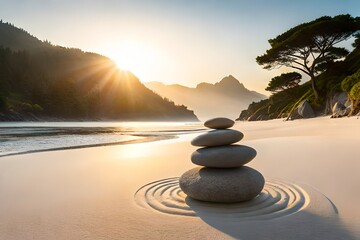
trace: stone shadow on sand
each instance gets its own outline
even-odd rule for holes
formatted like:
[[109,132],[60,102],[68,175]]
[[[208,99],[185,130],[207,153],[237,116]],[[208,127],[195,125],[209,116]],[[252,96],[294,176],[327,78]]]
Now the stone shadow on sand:
[[[236,212],[232,215],[226,214],[209,214],[208,209],[204,205],[205,203],[187,197],[185,200],[188,206],[206,223],[218,230],[236,239],[275,239],[280,240],[297,239],[301,240],[306,239],[319,239],[336,240],[340,239],[349,240],[356,240],[357,238],[343,226],[338,216],[338,211],[336,207],[330,200],[320,209],[314,209],[318,206],[310,205],[304,210],[288,215],[281,216],[276,218],[260,219],[255,218],[247,219],[236,218]],[[231,208],[231,203],[228,207]],[[224,203],[221,207],[223,209]],[[217,205],[212,206],[216,208]]]

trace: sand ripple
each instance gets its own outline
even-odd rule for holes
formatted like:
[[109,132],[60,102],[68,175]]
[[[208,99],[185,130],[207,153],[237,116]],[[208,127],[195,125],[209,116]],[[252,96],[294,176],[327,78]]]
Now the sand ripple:
[[310,202],[310,197],[301,187],[281,180],[267,180],[263,191],[254,199],[247,202],[231,204],[224,204],[203,202],[194,200],[188,197],[183,193],[178,184],[178,177],[164,179],[147,184],[140,188],[135,194],[135,200],[141,207],[153,209],[160,212],[168,214],[189,216],[212,217],[220,217],[226,220],[234,221],[249,220],[269,219],[287,216],[295,213],[305,208]]

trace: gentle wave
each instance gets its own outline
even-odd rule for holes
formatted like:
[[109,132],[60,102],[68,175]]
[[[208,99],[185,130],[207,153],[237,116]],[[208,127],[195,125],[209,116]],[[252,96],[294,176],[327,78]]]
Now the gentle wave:
[[23,122],[21,123],[0,123],[0,157],[5,156],[45,151],[49,151],[69,149],[102,146],[120,144],[129,144],[161,140],[173,138],[177,135],[191,133],[206,130],[197,123],[170,123],[162,122],[134,123],[128,122],[124,123],[114,122],[58,122],[54,123],[48,122]]

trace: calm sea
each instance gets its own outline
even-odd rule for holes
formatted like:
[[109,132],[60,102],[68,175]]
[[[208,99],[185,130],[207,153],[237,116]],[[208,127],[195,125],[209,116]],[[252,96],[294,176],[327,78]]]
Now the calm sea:
[[204,127],[198,122],[0,122],[0,157],[9,155],[33,152],[86,147],[98,146],[112,144],[122,144],[153,140],[168,138],[181,134],[191,133],[204,130]]

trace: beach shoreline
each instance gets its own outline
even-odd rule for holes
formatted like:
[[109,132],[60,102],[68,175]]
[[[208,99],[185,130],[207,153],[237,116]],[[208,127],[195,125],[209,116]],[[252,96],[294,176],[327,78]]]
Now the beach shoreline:
[[159,212],[153,209],[140,206],[135,199],[136,192],[143,186],[152,182],[179,176],[188,169],[195,167],[190,160],[190,155],[196,148],[190,145],[190,140],[202,132],[184,134],[172,139],[142,143],[85,148],[0,157],[0,239],[190,239],[208,238],[223,239],[235,238],[248,239],[360,239],[360,209],[358,202],[360,198],[360,178],[358,174],[360,167],[357,157],[357,145],[360,139],[360,121],[355,118],[330,119],[324,117],[314,119],[290,121],[286,122],[280,119],[263,122],[236,122],[234,129],[241,131],[246,135],[240,143],[257,149],[258,155],[249,165],[264,174],[266,180],[279,179],[292,184],[302,186],[309,197],[310,204],[294,214],[274,219],[245,221],[224,221],[224,215],[209,219],[200,208],[197,217],[181,216]]
[[149,122],[145,123],[131,122],[63,122],[51,123],[47,122],[37,123],[19,122],[21,123],[0,123],[0,143],[2,146],[0,149],[0,157],[40,152],[66,150],[84,148],[107,146],[113,145],[132,144],[164,140],[174,138],[178,135],[203,131],[199,123],[191,122],[184,122],[180,123],[176,122]]

